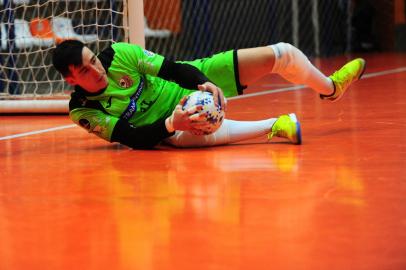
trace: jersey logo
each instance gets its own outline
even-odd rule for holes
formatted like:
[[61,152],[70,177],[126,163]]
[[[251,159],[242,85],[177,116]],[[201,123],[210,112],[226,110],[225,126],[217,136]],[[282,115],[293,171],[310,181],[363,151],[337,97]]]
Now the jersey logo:
[[125,110],[120,117],[122,119],[127,120],[131,118],[133,116],[137,109],[137,105],[136,103],[143,91],[144,85],[144,80],[141,76],[140,81],[140,82],[135,93],[131,96],[130,101],[128,106]]
[[80,119],[79,121],[79,125],[87,130],[90,130],[91,126],[90,127],[90,122],[86,119]]
[[144,54],[149,57],[153,57],[155,54],[152,52],[147,50],[143,50]]
[[145,100],[141,102],[140,108],[140,112],[144,113],[148,111],[153,104],[154,104],[156,100],[150,101],[145,101]]
[[119,81],[119,83],[120,87],[124,88],[128,88],[132,86],[133,84],[133,80],[129,77],[131,76],[126,75],[122,77]]

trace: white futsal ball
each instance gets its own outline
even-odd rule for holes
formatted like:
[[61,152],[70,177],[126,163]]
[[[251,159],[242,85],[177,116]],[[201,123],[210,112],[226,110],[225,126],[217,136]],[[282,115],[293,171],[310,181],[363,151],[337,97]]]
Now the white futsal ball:
[[212,133],[216,131],[221,125],[224,119],[225,114],[224,109],[221,105],[216,106],[213,97],[212,93],[204,91],[205,92],[199,91],[195,91],[188,96],[186,101],[183,106],[183,110],[186,110],[196,105],[202,105],[203,107],[202,112],[208,113],[206,118],[209,124],[211,124],[206,127],[201,129],[203,133],[207,135]]

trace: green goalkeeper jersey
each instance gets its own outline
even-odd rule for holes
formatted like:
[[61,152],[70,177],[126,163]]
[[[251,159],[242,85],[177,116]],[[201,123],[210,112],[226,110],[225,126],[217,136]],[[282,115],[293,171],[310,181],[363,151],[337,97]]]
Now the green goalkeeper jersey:
[[[87,106],[74,106],[74,100],[71,104],[70,116],[74,122],[103,138],[110,141],[111,135],[116,122],[121,118],[136,126],[143,126],[151,124],[159,120],[170,116],[176,105],[183,96],[189,94],[191,90],[181,88],[176,84],[156,77],[163,63],[164,57],[143,49],[138,46],[125,43],[115,43],[111,47],[114,51],[114,55],[110,64],[107,68],[108,84],[107,88],[94,95],[85,92],[80,87],[76,87],[75,91],[75,95],[72,95],[72,99],[82,99],[80,103],[88,103],[93,105]],[[108,65],[109,59],[100,58],[104,66]]]
[[[136,45],[125,43],[116,43],[99,54],[98,57],[107,73],[108,81],[108,86],[97,93],[92,94],[77,86],[71,96],[70,106],[70,116],[73,121],[88,131],[108,141],[112,141],[113,132],[119,120],[127,122],[134,127],[145,127],[163,120],[170,116],[175,107],[183,96],[187,95],[196,90],[183,88],[176,83],[162,79],[158,75],[164,62],[164,57],[144,49]],[[229,51],[211,57],[188,62],[178,62],[190,64],[198,69],[223,90],[226,96],[237,95],[242,88],[239,84],[236,70],[236,51]]]

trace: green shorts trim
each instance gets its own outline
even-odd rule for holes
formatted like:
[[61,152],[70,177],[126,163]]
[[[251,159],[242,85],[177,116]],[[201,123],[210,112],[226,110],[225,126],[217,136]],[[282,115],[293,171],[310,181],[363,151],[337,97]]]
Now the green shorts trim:
[[235,50],[228,51],[212,55],[212,56],[204,58],[191,61],[182,61],[182,63],[186,63],[190,64],[194,66],[204,73],[210,80],[222,89],[225,96],[230,97],[240,95],[246,87],[242,86],[239,80],[238,62],[237,51]]

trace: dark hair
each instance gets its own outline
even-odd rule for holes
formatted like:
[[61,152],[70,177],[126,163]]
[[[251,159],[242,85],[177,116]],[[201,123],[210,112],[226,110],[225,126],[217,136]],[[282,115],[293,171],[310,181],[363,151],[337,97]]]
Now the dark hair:
[[85,45],[81,42],[77,40],[65,40],[56,46],[53,52],[52,60],[54,68],[57,70],[65,77],[70,75],[69,66],[71,65],[78,66],[82,65],[82,50]]

